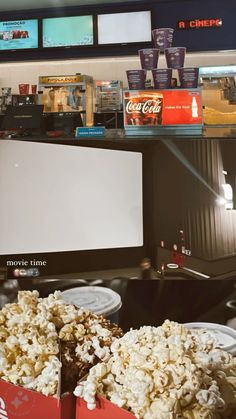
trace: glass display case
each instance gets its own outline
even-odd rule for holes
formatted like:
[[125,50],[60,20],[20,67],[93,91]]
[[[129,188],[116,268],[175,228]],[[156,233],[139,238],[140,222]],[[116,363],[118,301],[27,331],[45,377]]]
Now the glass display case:
[[66,115],[76,113],[80,113],[83,121],[84,126],[93,126],[93,81],[92,77],[79,74],[74,75],[62,76],[39,76],[39,103],[44,105],[44,113],[51,113],[55,114],[58,113]]
[[111,80],[109,81],[97,81],[95,82],[96,88],[96,107],[98,112],[117,111],[120,111],[122,108],[122,82],[118,80]]
[[217,125],[236,125],[236,65],[230,65],[228,66],[223,66],[201,67],[199,72],[200,76],[200,80],[202,87],[202,98],[203,106],[204,124],[212,126]]

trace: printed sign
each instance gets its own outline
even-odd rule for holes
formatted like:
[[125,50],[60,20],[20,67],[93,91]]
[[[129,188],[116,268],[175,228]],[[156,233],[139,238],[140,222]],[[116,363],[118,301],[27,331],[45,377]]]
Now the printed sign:
[[74,83],[78,83],[82,81],[82,76],[80,75],[73,75],[69,76],[40,76],[39,79],[39,83],[43,85],[44,84],[59,84]]
[[124,92],[124,126],[151,126],[196,125],[202,125],[202,111],[200,91],[196,90],[177,89],[175,90],[154,90],[128,91]]

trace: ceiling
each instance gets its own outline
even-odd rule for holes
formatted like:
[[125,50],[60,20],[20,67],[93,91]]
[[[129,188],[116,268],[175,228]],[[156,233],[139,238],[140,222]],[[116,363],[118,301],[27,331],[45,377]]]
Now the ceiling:
[[29,0],[8,0],[6,1],[0,0],[0,12],[3,11],[17,10],[32,9],[48,8],[55,7],[59,7],[76,6],[94,4],[112,4],[124,2],[129,3],[133,1],[138,1],[136,0],[98,0],[39,0],[35,1]]

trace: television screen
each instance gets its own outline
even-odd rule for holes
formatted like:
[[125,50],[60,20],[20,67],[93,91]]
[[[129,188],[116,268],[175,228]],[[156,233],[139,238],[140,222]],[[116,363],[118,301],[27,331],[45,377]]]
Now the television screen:
[[152,31],[151,22],[151,11],[141,11],[139,12],[118,13],[110,14],[104,14],[98,15],[98,41],[99,45],[104,44],[130,43],[139,42],[149,42],[152,40],[152,36],[151,31]]
[[38,22],[37,18],[32,20],[26,20],[4,21],[0,21],[0,50],[28,49],[34,48],[38,48]]
[[75,16],[69,17],[49,18],[43,19],[43,47],[65,47],[74,46],[89,45],[93,45],[93,16],[91,15],[89,16]]

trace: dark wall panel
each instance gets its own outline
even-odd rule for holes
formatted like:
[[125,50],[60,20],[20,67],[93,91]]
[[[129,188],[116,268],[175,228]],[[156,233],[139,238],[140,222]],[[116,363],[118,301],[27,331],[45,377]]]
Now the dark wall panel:
[[155,151],[156,160],[154,212],[157,218],[156,232],[157,247],[162,239],[171,251],[175,242],[180,247],[181,242],[179,231],[184,230],[186,248],[191,249],[193,257],[205,260],[214,260],[236,255],[236,210],[226,210],[225,207],[217,205],[217,198],[222,195],[221,185],[227,181],[221,170],[228,168],[224,165],[222,156],[226,153],[227,142],[195,140],[197,141],[186,141],[164,142]]
[[[109,5],[83,6],[67,8],[59,8],[10,12],[5,12],[0,14],[0,19],[42,18],[44,17],[94,13],[92,14],[132,11],[143,9],[151,9],[153,12],[153,28],[162,27],[172,27],[176,29],[174,40],[174,46],[186,46],[189,51],[202,51],[225,50],[236,49],[236,28],[235,24],[236,4],[235,0],[226,0],[223,6],[220,0],[161,0],[157,1],[142,1]],[[10,53],[5,52],[0,54],[1,60],[10,60],[11,61],[29,59],[33,60],[44,59],[63,59],[88,57],[105,56],[136,55],[139,48],[139,45],[118,46],[74,48],[49,51],[50,50],[28,51]],[[213,29],[203,28],[196,30],[177,30],[177,23],[179,20],[190,19],[197,19],[199,18],[222,18],[223,22],[222,27]],[[129,30],[135,31],[135,21]]]

